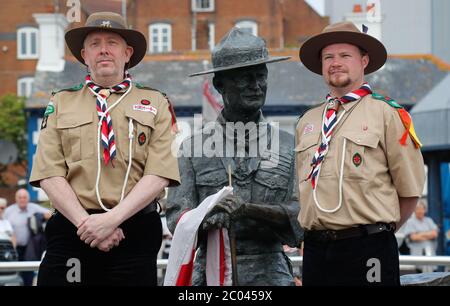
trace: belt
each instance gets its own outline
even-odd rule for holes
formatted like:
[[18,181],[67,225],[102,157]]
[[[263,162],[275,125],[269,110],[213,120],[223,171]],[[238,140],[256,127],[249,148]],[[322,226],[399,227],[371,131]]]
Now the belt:
[[[134,215],[137,215],[142,214],[146,214],[154,212],[158,210],[159,202],[155,200],[139,211]],[[89,209],[86,211],[90,214],[104,213],[106,211],[98,209]]]
[[385,231],[390,232],[394,232],[396,228],[395,223],[378,223],[374,224],[362,225],[359,226],[341,230],[313,230],[305,231],[305,239],[309,239],[322,242],[336,241],[345,239],[362,237],[383,232]]

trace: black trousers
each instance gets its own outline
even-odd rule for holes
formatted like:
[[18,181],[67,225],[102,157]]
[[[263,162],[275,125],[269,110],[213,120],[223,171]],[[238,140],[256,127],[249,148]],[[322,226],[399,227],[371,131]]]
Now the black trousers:
[[84,243],[76,234],[77,228],[58,211],[48,221],[45,232],[48,243],[47,251],[39,269],[38,280],[38,286],[123,286],[157,286],[157,254],[161,245],[162,237],[162,227],[158,212],[138,213],[120,225],[124,233],[125,237],[118,246],[113,248],[108,252],[103,252]]
[[[34,272],[30,271],[25,271],[27,272],[20,272],[20,276],[21,276],[23,280],[24,286],[32,286],[34,276]],[[25,256],[27,246],[17,246],[16,248],[18,255],[18,260],[21,261],[26,261]]]
[[303,286],[400,286],[399,261],[399,257],[397,241],[393,232],[383,232],[361,237],[345,239],[333,241],[319,241],[305,237],[303,260]]

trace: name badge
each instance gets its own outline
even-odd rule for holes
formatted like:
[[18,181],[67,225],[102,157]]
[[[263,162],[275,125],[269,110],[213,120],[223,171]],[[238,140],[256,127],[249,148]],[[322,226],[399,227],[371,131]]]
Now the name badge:
[[157,109],[151,105],[133,105],[133,110],[138,111],[146,112],[150,112],[154,114],[155,116],[157,113]]

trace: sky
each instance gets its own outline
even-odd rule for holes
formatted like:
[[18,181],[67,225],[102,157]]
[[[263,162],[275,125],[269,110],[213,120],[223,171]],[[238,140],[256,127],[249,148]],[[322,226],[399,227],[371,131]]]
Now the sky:
[[306,0],[306,2],[312,6],[319,14],[323,16],[324,14],[324,0]]

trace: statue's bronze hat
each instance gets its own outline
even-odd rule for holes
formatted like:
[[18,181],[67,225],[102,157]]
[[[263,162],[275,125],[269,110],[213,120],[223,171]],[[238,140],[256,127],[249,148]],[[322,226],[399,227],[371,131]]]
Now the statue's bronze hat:
[[189,76],[195,76],[213,73],[228,70],[244,67],[281,61],[289,59],[289,56],[279,57],[269,57],[268,51],[264,39],[253,35],[242,29],[234,27],[225,35],[217,46],[213,50],[211,55],[212,59],[213,69],[208,70],[192,74]]

